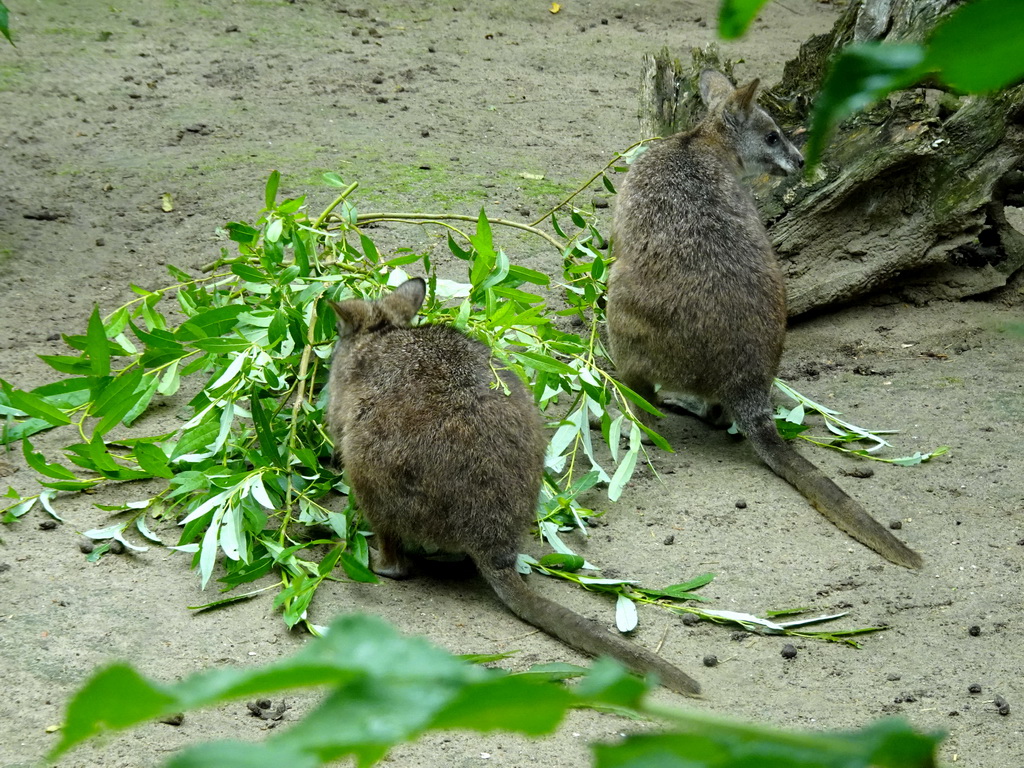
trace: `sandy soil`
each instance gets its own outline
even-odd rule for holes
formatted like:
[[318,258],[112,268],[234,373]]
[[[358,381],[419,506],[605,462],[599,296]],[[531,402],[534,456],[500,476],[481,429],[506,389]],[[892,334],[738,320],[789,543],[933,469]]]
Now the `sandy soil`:
[[[472,212],[521,217],[538,213],[636,139],[635,97],[639,56],[666,44],[678,52],[713,39],[713,3],[567,0],[555,16],[544,2],[465,2],[213,0],[9,0],[18,49],[0,43],[0,276],[0,376],[25,389],[52,379],[36,355],[63,352],[59,333],[80,333],[94,301],[108,311],[129,297],[129,281],[149,288],[166,284],[165,262],[193,270],[218,255],[215,227],[259,210],[266,173],[279,168],[287,194],[307,194],[315,210],[333,197],[318,175],[328,169],[362,182],[363,209]],[[902,520],[901,537],[927,558],[921,574],[890,566],[825,523],[793,490],[758,463],[745,445],[677,416],[664,427],[677,453],[654,455],[657,472],[641,472],[590,540],[572,543],[608,572],[662,586],[713,570],[712,607],[755,612],[804,604],[822,612],[850,610],[847,627],[889,623],[892,630],[866,638],[862,651],[805,641],[792,661],[780,657],[781,639],[745,636],[709,624],[689,628],[663,611],[643,611],[636,641],[655,648],[703,681],[707,697],[698,703],[658,692],[663,701],[798,728],[850,728],[884,715],[902,715],[922,729],[949,732],[941,756],[950,765],[1007,766],[1024,764],[1021,600],[1024,533],[1020,425],[1024,404],[1024,342],[1000,331],[1020,314],[1020,295],[1000,301],[913,306],[882,299],[802,324],[791,332],[783,373],[798,389],[867,425],[897,428],[900,454],[950,445],[948,457],[910,469],[873,464],[870,478],[842,476],[861,464],[818,450],[812,457],[885,521]],[[158,550],[86,564],[76,533],[105,522],[89,497],[59,498],[66,523],[47,531],[40,511],[0,531],[0,765],[33,766],[53,743],[67,697],[98,664],[121,658],[167,681],[213,665],[265,663],[307,641],[287,631],[266,597],[214,613],[191,615],[185,606],[208,601],[181,555]],[[341,585],[321,590],[313,615],[322,624],[341,611],[370,611],[458,652],[523,651],[509,666],[580,657],[507,614],[477,578],[451,578],[375,586]],[[438,734],[396,751],[387,765],[504,766],[587,762],[585,743],[644,726],[593,713],[576,713],[556,736],[538,742],[505,735]],[[157,723],[75,751],[62,766],[154,765],[184,744],[212,738],[262,738],[266,726],[239,703],[188,716],[179,728]],[[771,4],[745,40],[726,47],[745,77],[775,78],[802,38],[829,28],[836,9],[810,0]],[[535,588],[611,625],[614,608],[600,598],[533,577]],[[380,246],[437,244],[429,232],[377,229]],[[36,485],[17,451],[4,458],[15,472],[3,480],[26,493]],[[516,243],[513,257],[540,263],[549,256]],[[131,488],[103,491],[101,502],[137,495]],[[1003,695],[1013,711],[1001,717],[991,701]],[[723,663],[710,670],[699,662],[713,652]],[[53,452],[59,442],[42,435],[36,444]],[[289,697],[295,718],[310,702]],[[164,192],[176,202],[172,213],[160,210]]]

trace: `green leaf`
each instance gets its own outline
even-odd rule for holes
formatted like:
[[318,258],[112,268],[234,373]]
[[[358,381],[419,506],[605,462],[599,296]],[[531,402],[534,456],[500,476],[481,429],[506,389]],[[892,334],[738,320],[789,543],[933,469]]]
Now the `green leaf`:
[[11,494],[13,490],[10,487],[6,497],[19,499],[16,503],[4,509],[4,516],[0,518],[0,522],[7,523],[12,522],[28,513],[39,500],[39,496],[35,495],[23,500],[15,491],[13,498]]
[[231,304],[223,306],[212,308],[194,316],[180,326],[175,333],[176,339],[180,341],[190,341],[223,335],[234,329],[238,322],[238,316],[248,309],[245,304]]
[[348,578],[355,582],[368,583],[379,583],[379,579],[376,574],[361,562],[349,552],[341,552],[339,561]]
[[66,414],[36,395],[20,390],[13,389],[9,383],[4,380],[0,379],[0,388],[10,404],[15,408],[33,417],[41,419],[51,425],[56,426],[66,425],[71,423],[70,419]]
[[143,470],[156,477],[171,479],[175,474],[170,470],[168,458],[159,447],[151,444],[141,443],[135,446],[134,454],[135,458]]
[[345,187],[346,185],[340,175],[335,172],[323,172],[321,177],[328,185],[341,188]]
[[141,368],[136,367],[126,373],[119,375],[107,383],[98,394],[90,410],[91,415],[101,418],[94,428],[94,434],[104,434],[115,426],[132,410],[145,394],[147,390],[139,388],[144,374]]
[[101,377],[110,375],[110,352],[105,328],[99,313],[99,307],[94,305],[93,311],[88,322],[87,337],[88,342],[87,351],[91,364],[91,371],[94,376]]
[[907,87],[917,81],[926,70],[922,65],[925,59],[925,52],[922,46],[910,44],[865,43],[846,47],[834,59],[817,98],[811,119],[810,134],[805,149],[808,167],[816,165],[833,127],[850,114],[869,105],[891,91]]
[[680,584],[672,585],[664,589],[665,593],[672,594],[678,592],[690,592],[706,585],[715,578],[715,574],[711,573],[705,573],[687,582]]
[[214,338],[198,339],[194,341],[190,342],[191,346],[204,351],[217,353],[217,354],[242,351],[252,347],[252,342],[246,339],[238,337],[216,337]]
[[519,676],[506,676],[468,688],[444,708],[431,722],[430,727],[440,729],[454,729],[471,728],[478,731],[511,730],[533,736],[551,733],[561,722],[568,708],[572,705],[573,697],[566,689],[546,683],[533,677]]
[[165,764],[167,768],[267,768],[285,765],[289,768],[317,768],[324,764],[319,758],[302,750],[301,746],[276,744],[270,741],[256,744],[230,741],[221,741],[196,745],[176,754]]
[[35,471],[44,476],[62,480],[68,480],[77,481],[78,479],[75,474],[62,465],[47,463],[42,454],[35,451],[31,443],[26,439],[22,441],[23,453],[27,462]]
[[0,1],[0,31],[12,46],[15,46],[9,29],[8,10],[4,4]]
[[522,361],[528,367],[540,371],[564,375],[575,376],[577,373],[576,369],[552,357],[535,352],[531,352],[516,349],[512,351],[514,355]]
[[361,247],[365,256],[373,264],[380,262],[380,255],[374,243],[371,239],[361,232],[360,231],[359,236]]
[[766,4],[769,0],[722,0],[719,9],[719,35],[724,39],[734,39],[743,35],[749,26],[756,17],[762,6]]
[[92,372],[92,363],[85,355],[77,356],[49,355],[38,355],[39,359],[55,370],[59,372],[77,376],[89,376]]
[[249,225],[238,222],[230,222],[224,226],[230,239],[236,242],[249,246],[254,246],[260,234],[260,230],[254,228]]
[[280,175],[279,171],[275,170],[270,173],[265,188],[265,207],[268,209],[273,209],[280,181]]
[[256,435],[262,456],[273,466],[284,468],[280,451],[274,435],[273,429],[269,416],[263,406],[258,390],[254,387],[250,394],[250,411],[253,418]]
[[180,457],[204,453],[217,437],[220,430],[219,419],[211,417],[196,426],[184,431],[173,451],[170,458],[171,463],[176,462]]
[[596,768],[646,768],[650,766],[678,766],[682,768],[724,768],[728,766],[777,766],[781,768],[846,768],[872,765],[881,768],[934,768],[940,736],[918,734],[902,721],[881,720],[856,733],[816,733],[790,732],[743,724],[704,715],[690,715],[681,710],[677,713],[666,713],[680,724],[687,732],[632,735],[616,745],[595,745]]
[[171,711],[176,698],[162,686],[150,682],[141,677],[135,670],[125,665],[115,664],[94,675],[90,680],[70,701],[61,734],[61,739],[51,752],[48,759],[53,760],[71,747],[105,730],[120,729],[155,718]]
[[548,553],[539,559],[539,564],[546,567],[571,572],[575,572],[583,568],[585,561],[583,557],[574,554],[552,553]]
[[635,467],[639,451],[630,449],[623,457],[611,479],[608,489],[608,499],[614,502],[618,500],[626,484],[632,477]]
[[1024,10],[1018,0],[974,0],[963,5],[939,24],[928,41],[923,69],[937,71],[944,82],[960,90],[974,93],[996,90],[1010,85],[1024,77]]
[[471,259],[472,252],[461,248],[449,232],[447,239],[448,246],[453,255],[462,260],[467,261]]
[[249,282],[258,283],[262,283],[268,279],[267,275],[249,264],[241,263],[236,263],[231,265],[231,272],[236,275]]
[[160,377],[150,374],[147,381],[144,375],[144,383],[140,385],[140,389],[138,393],[138,398],[122,419],[123,423],[127,426],[131,426],[147,409],[160,384]]

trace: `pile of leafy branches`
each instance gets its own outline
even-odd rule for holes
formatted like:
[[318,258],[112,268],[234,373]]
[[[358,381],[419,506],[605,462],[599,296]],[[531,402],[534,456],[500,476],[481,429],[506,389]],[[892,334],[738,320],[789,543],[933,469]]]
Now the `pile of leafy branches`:
[[[341,193],[321,215],[309,217],[303,198],[278,199],[279,174],[274,171],[265,188],[265,207],[255,223],[229,222],[223,233],[236,247],[195,276],[168,266],[175,283],[154,292],[132,285],[137,298],[104,316],[94,309],[84,334],[63,337],[76,354],[41,357],[66,378],[26,392],[0,380],[0,414],[6,417],[0,438],[5,445],[20,440],[26,461],[41,477],[42,492],[26,497],[9,488],[3,522],[16,520],[38,504],[55,517],[57,493],[92,490],[108,482],[160,480],[160,488],[146,498],[117,505],[95,505],[119,518],[114,524],[85,532],[98,543],[89,558],[96,561],[114,546],[145,550],[144,540],[164,544],[149,522],[177,522],[182,534],[172,548],[191,555],[205,588],[220,561],[225,592],[275,572],[280,581],[259,590],[234,594],[201,607],[225,604],[279,586],[275,601],[289,627],[302,623],[316,632],[306,613],[317,587],[327,579],[377,580],[368,567],[367,531],[351,501],[340,511],[330,505],[349,490],[331,460],[332,446],[324,428],[325,382],[335,334],[335,319],[327,301],[356,296],[374,298],[405,280],[410,266],[429,276],[423,322],[452,324],[488,344],[499,363],[523,377],[553,427],[537,518],[540,532],[556,551],[538,561],[523,557],[519,565],[618,596],[618,626],[625,632],[636,626],[635,602],[649,602],[773,632],[796,631],[751,616],[719,614],[678,603],[700,599],[691,591],[710,580],[710,575],[660,590],[642,590],[628,580],[595,578],[575,571],[595,568],[568,550],[558,531],[585,525],[591,510],[581,506],[579,497],[600,483],[614,502],[635,471],[646,432],[657,446],[671,450],[662,438],[635,419],[638,409],[657,411],[610,375],[599,333],[608,260],[605,240],[592,218],[563,202],[540,221],[529,224],[477,217],[358,212],[350,197],[356,186],[324,174]],[[445,228],[449,252],[468,267],[467,282],[439,278],[429,253],[405,249],[384,257],[364,230],[369,223],[408,221]],[[492,236],[494,227],[506,226],[538,236],[561,258],[560,291],[552,296],[549,275],[513,263]],[[821,412],[833,434],[826,443],[847,451],[846,443],[866,439],[885,445],[880,434],[861,429],[789,389],[798,406],[781,410],[779,423],[790,436],[802,433],[805,411]],[[183,397],[188,390],[188,420],[176,428],[142,436],[130,429],[157,398]],[[68,465],[50,461],[31,444],[31,435],[55,427],[70,428],[78,440],[65,448]],[[593,177],[614,192],[608,169],[621,168],[639,144]],[[589,423],[600,419],[602,446],[595,446]],[[629,427],[627,445],[619,447],[623,423]],[[930,457],[918,454],[900,462],[915,463]],[[827,639],[841,639],[845,633],[820,633]],[[537,227],[550,222],[554,237]]]

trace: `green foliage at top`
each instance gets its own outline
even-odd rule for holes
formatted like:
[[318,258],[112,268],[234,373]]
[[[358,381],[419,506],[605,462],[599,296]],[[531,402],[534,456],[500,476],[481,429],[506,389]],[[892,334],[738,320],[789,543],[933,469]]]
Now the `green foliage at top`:
[[[856,111],[866,107],[893,91],[910,87],[930,76],[956,90],[972,93],[992,91],[1014,84],[1024,78],[1024,15],[1019,0],[973,0],[963,4],[939,23],[924,44],[868,43],[849,45],[835,56],[816,101],[805,151],[808,173],[817,164],[831,132],[838,123]],[[722,0],[719,17],[719,35],[727,40],[742,36],[767,0]]]
[[0,3],[0,32],[11,44],[13,47],[14,43],[9,28],[9,13],[7,8],[1,0]]
[[866,43],[849,46],[833,59],[831,67],[816,101],[805,152],[809,169],[817,163],[833,128],[844,118],[896,90],[907,88],[930,76],[956,90],[977,93],[997,90],[1019,81],[1024,75],[1024,19],[1019,0],[972,0],[941,20],[924,45],[908,44]]
[[725,39],[734,39],[743,35],[756,17],[760,9],[770,0],[722,0],[719,10],[719,35]]
[[167,760],[167,768],[261,768],[265,766],[317,766],[349,756],[360,766],[371,766],[387,755],[392,746],[413,740],[429,730],[458,729],[486,732],[498,730],[538,736],[553,732],[570,709],[593,708],[659,719],[668,726],[663,732],[633,735],[615,744],[595,745],[595,768],[678,766],[682,768],[741,768],[757,765],[797,768],[933,768],[940,734],[919,734],[899,720],[881,720],[857,732],[789,732],[740,723],[694,711],[670,709],[645,703],[646,685],[613,662],[602,659],[571,689],[556,682],[586,671],[569,665],[551,665],[516,675],[482,668],[454,657],[419,638],[404,638],[380,620],[352,614],[337,619],[321,638],[314,639],[296,654],[264,667],[208,670],[171,685],[148,680],[128,665],[115,664],[97,672],[69,702],[61,738],[48,757],[53,760],[84,741],[106,731],[124,729],[158,717],[223,702],[301,688],[327,687],[327,694],[313,711],[297,722],[277,730],[262,743],[224,741],[190,747]]

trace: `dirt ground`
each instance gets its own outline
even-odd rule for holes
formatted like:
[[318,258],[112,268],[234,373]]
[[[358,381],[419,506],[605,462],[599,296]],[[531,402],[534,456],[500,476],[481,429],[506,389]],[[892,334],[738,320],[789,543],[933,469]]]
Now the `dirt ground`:
[[[36,354],[64,354],[60,333],[81,333],[94,302],[109,311],[130,297],[129,282],[151,288],[168,284],[164,263],[194,270],[220,253],[214,230],[228,220],[255,217],[269,170],[281,170],[283,193],[305,194],[316,211],[334,196],[318,177],[327,169],[359,182],[363,210],[476,213],[523,218],[538,214],[637,139],[636,102],[639,55],[666,45],[680,53],[714,39],[714,3],[566,0],[556,15],[545,1],[515,2],[312,0],[8,0],[18,48],[0,42],[0,377],[26,389],[53,378]],[[654,453],[655,468],[641,472],[588,541],[571,536],[571,543],[608,573],[658,587],[713,570],[710,607],[755,612],[803,605],[820,612],[851,611],[843,627],[891,624],[891,630],[865,638],[863,650],[807,641],[792,661],[780,657],[783,639],[742,635],[708,623],[689,628],[664,611],[643,610],[635,641],[655,648],[703,682],[705,699],[691,702],[660,690],[659,701],[795,728],[852,728],[878,717],[898,714],[922,729],[947,731],[941,759],[950,766],[1024,765],[1022,627],[1024,341],[1001,331],[1021,315],[1021,295],[1009,291],[998,300],[911,306],[892,296],[804,322],[791,331],[782,375],[800,390],[866,426],[895,427],[898,456],[949,444],[949,455],[910,469],[872,463],[870,477],[843,476],[865,464],[812,448],[810,456],[885,522],[903,521],[899,535],[927,559],[920,574],[889,565],[830,526],[740,443],[677,415],[664,425],[675,454]],[[39,510],[0,530],[0,766],[34,766],[53,744],[67,698],[98,665],[120,658],[166,681],[215,665],[267,663],[307,641],[285,629],[268,596],[212,613],[193,615],[185,606],[209,601],[182,555],[158,549],[85,563],[78,532],[106,523],[92,504],[136,496],[138,489],[118,488],[56,501],[66,523],[48,531]],[[522,650],[508,665],[581,658],[513,618],[475,577],[322,588],[312,610],[318,624],[343,611],[370,611],[459,653]],[[501,734],[440,733],[394,751],[386,766],[587,764],[586,743],[645,726],[606,715],[575,712],[555,736],[537,741]],[[261,739],[267,726],[238,703],[188,716],[180,727],[155,723],[74,751],[61,766],[156,765],[185,744],[217,738]],[[812,0],[771,3],[745,39],[725,47],[742,76],[774,81],[803,38],[829,28],[837,9]],[[535,588],[611,626],[611,602],[534,576]],[[436,234],[410,228],[374,231],[381,247],[438,245]],[[4,483],[32,493],[36,482],[15,451]],[[538,264],[551,257],[512,238],[512,258]],[[57,437],[40,436],[36,444],[55,456]],[[311,702],[288,696],[293,719]],[[1010,715],[997,714],[996,695],[1010,703]],[[700,665],[706,653],[722,660],[714,669]],[[160,209],[163,194],[172,195],[174,211]]]

